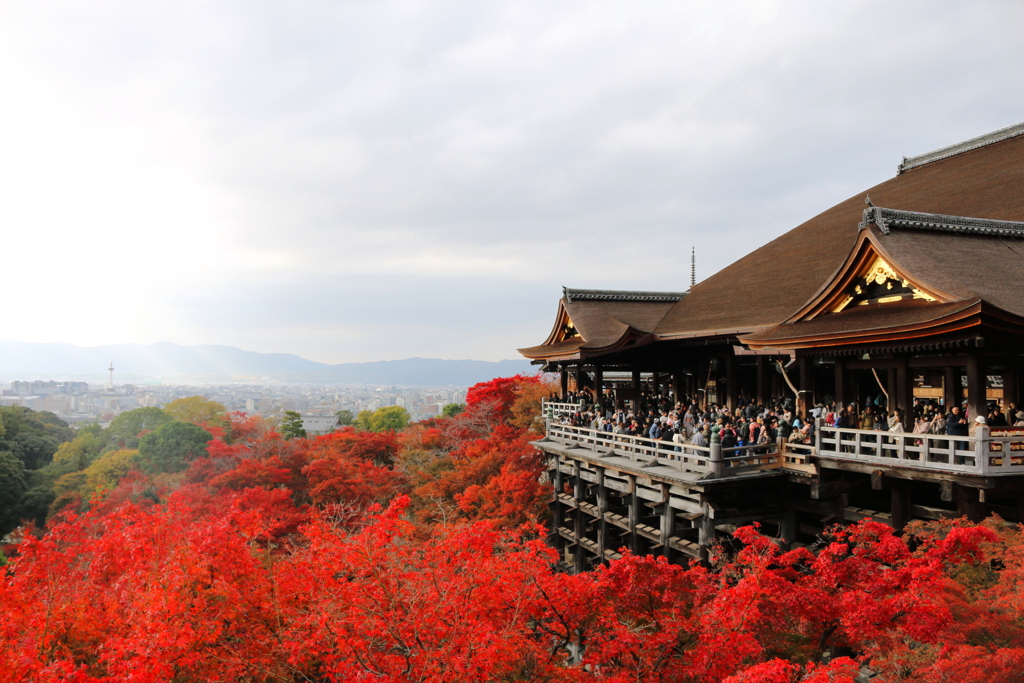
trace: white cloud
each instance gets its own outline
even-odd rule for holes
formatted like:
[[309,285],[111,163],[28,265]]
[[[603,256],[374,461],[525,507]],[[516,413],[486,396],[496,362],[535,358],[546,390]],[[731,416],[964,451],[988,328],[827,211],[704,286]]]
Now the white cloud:
[[292,352],[331,362],[419,356],[502,358],[544,338],[561,285],[681,289],[688,284],[688,247],[696,244],[701,278],[827,207],[891,175],[901,155],[918,153],[1024,119],[1017,72],[1024,50],[1017,36],[1024,9],[1019,3],[743,2],[715,6],[671,3],[296,2],[54,2],[0,5],[0,153],[0,201],[5,277],[34,294],[10,302],[2,337],[87,343],[170,340]]

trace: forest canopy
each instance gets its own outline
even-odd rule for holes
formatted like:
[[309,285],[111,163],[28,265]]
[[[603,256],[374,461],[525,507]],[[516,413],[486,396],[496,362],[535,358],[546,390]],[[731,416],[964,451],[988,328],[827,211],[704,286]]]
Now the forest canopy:
[[717,547],[710,564],[679,565],[627,553],[589,573],[563,574],[544,527],[551,490],[541,452],[530,444],[543,433],[539,399],[553,389],[540,378],[518,376],[473,386],[464,409],[429,421],[377,429],[346,427],[325,436],[285,438],[274,425],[256,416],[186,411],[173,416],[156,408],[76,435],[58,420],[19,410],[9,419],[15,433],[49,439],[42,465],[24,450],[0,449],[0,503],[18,529],[8,536],[0,579],[0,680],[93,683],[120,681],[597,681],[775,683],[850,681],[867,671],[886,681],[1018,681],[1024,672],[1024,539],[1021,529],[993,517],[980,526],[957,520],[912,525],[901,535],[874,521],[829,529],[818,546],[786,552],[752,526],[736,530],[732,543]]

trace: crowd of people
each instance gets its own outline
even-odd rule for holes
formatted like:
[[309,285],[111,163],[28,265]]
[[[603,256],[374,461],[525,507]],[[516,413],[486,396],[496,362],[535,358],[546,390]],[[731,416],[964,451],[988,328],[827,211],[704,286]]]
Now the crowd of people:
[[671,396],[643,392],[638,401],[630,401],[636,408],[613,408],[608,396],[597,404],[593,391],[586,387],[581,392],[571,392],[564,396],[552,395],[551,400],[580,406],[578,410],[561,415],[561,423],[617,434],[703,447],[709,445],[715,434],[724,449],[773,443],[780,439],[793,443],[813,443],[816,420],[821,419],[823,425],[904,434],[928,434],[968,437],[980,423],[993,427],[1024,427],[1024,411],[1010,402],[1005,414],[997,403],[990,406],[987,414],[971,416],[966,406],[952,406],[947,413],[936,400],[915,399],[912,416],[899,409],[887,410],[884,396],[866,399],[860,411],[855,404],[837,406],[834,402],[818,403],[805,415],[796,410],[792,398],[770,400],[766,405],[742,400],[734,410],[713,403],[703,408],[690,396],[674,402]]
[[751,402],[742,404],[734,410],[714,404],[702,409],[695,399],[686,398],[674,403],[668,395],[643,393],[635,408],[603,408],[593,403],[593,393],[586,389],[578,393],[572,393],[559,400],[579,406],[579,410],[563,415],[561,419],[564,424],[595,429],[613,434],[636,436],[683,445],[706,447],[715,437],[725,449],[754,445],[765,445],[782,438],[791,443],[812,443],[814,436],[814,418],[820,417],[820,406],[809,417],[795,411],[792,401],[781,400],[758,406]]

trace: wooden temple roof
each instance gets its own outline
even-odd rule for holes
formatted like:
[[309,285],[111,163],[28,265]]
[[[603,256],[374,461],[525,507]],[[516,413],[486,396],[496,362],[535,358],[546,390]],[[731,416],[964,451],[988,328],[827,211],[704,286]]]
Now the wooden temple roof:
[[[971,320],[1001,320],[1005,330],[1024,326],[1024,128],[1023,124],[903,161],[896,176],[825,211],[751,253],[681,294],[643,300],[641,293],[608,292],[623,296],[570,296],[567,289],[558,314],[570,318],[583,341],[572,351],[575,358],[622,349],[625,345],[675,339],[732,335],[754,347],[806,348],[810,340],[852,343],[855,338],[931,334]],[[564,353],[563,320],[543,344],[520,352],[538,359],[569,358]],[[888,274],[875,285],[864,269],[871,267]]]

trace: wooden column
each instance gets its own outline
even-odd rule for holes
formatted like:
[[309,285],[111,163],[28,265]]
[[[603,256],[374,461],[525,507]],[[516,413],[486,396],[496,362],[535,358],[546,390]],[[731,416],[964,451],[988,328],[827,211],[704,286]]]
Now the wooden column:
[[835,390],[834,394],[837,407],[837,413],[846,406],[847,400],[845,382],[845,362],[837,358],[834,365],[835,383]]
[[968,355],[967,367],[969,424],[974,422],[975,417],[980,415],[987,416],[986,385],[986,379],[984,359],[977,351]]
[[562,401],[566,399],[568,392],[568,372],[566,367],[563,364],[560,368],[560,383],[561,395]]
[[594,368],[594,383],[595,401],[599,407],[599,412],[603,413],[605,408],[603,390],[603,367],[599,364],[595,363]]
[[565,540],[558,531],[558,527],[562,525],[564,513],[564,506],[559,496],[563,491],[564,483],[564,478],[561,468],[562,460],[561,456],[555,456],[555,472],[553,478],[553,490],[554,488],[553,509],[552,538],[555,547],[559,552],[560,558],[563,558],[563,553],[565,544]]
[[[1003,384],[1003,399],[1002,403],[1004,410],[1008,410],[1008,406],[1012,403],[1020,410],[1020,404],[1018,396],[1018,379],[1016,369],[1010,366],[1004,368],[1002,376]],[[1012,425],[1015,420],[1014,416],[1007,414],[1008,423]]]
[[671,373],[671,390],[673,394],[673,401],[677,402],[681,401],[681,388],[682,384],[681,379],[681,372],[677,369]]
[[731,352],[725,357],[726,373],[726,391],[724,399],[727,407],[732,412],[738,403],[737,398],[737,387],[734,356]]
[[899,479],[890,479],[888,482],[890,487],[891,497],[891,516],[893,528],[897,531],[902,531],[912,515],[912,503],[911,496],[910,481]]
[[952,407],[960,404],[961,376],[961,371],[959,367],[952,367],[948,366],[944,368],[943,394],[944,398],[944,410],[948,413]]
[[639,522],[639,498],[637,494],[637,484],[635,475],[628,474],[628,492],[627,499],[628,503],[627,516],[629,531],[629,550],[634,553],[639,553],[639,546],[636,528]]
[[635,368],[632,371],[632,379],[634,396],[632,408],[634,413],[638,414],[640,409],[641,385],[641,371]]
[[714,543],[715,537],[714,521],[711,517],[711,511],[710,506],[702,495],[701,511],[703,513],[699,520],[698,531],[698,555],[700,560],[706,562],[709,560],[709,548]]
[[914,377],[908,366],[907,356],[899,356],[897,360],[897,365],[895,369],[895,376],[896,392],[895,405],[903,410],[904,418],[904,429],[909,432],[913,430],[913,381]]
[[608,544],[608,525],[604,516],[609,509],[608,500],[608,493],[604,482],[605,476],[605,468],[598,468],[597,495],[597,504],[601,517],[598,523],[598,537],[599,559],[602,563],[606,561],[606,551]]
[[667,558],[670,556],[670,547],[669,542],[674,530],[674,519],[673,512],[670,505],[670,486],[662,482],[661,489],[661,500],[660,535],[661,539],[663,556]]
[[786,511],[783,517],[780,521],[780,533],[786,545],[786,550],[792,549],[792,544],[797,541],[799,524],[795,508],[793,508],[791,500],[787,500],[786,507]]
[[765,389],[765,380],[766,364],[763,356],[758,355],[756,358],[756,386],[755,397],[757,404],[763,404],[766,402]]
[[798,394],[795,402],[797,413],[806,418],[809,410],[809,405],[811,382],[810,374],[811,372],[811,363],[809,358],[802,354],[798,354],[798,359],[799,375],[797,384]]
[[586,513],[580,508],[578,504],[583,501],[584,495],[584,482],[581,476],[581,463],[577,459],[574,463],[574,497],[577,504],[574,516],[574,533],[576,537],[576,544],[574,550],[574,571],[578,573],[586,570],[585,553],[585,549],[582,543],[582,540],[585,534],[585,528],[586,522],[584,516]]
[[976,523],[983,521],[986,515],[986,507],[981,501],[981,489],[966,487],[955,484],[953,486],[953,497],[957,504],[957,511],[958,515],[967,517],[969,521]]
[[880,374],[886,385],[886,392],[888,397],[886,411],[892,411],[898,404],[898,396],[896,370],[892,368],[888,368]]

